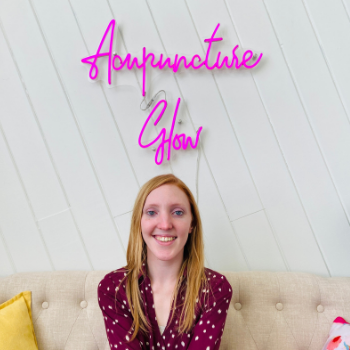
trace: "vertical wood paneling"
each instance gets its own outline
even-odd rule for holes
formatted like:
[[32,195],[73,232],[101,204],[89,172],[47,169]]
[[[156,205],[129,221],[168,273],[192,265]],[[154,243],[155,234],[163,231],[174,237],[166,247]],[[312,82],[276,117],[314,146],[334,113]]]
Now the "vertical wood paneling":
[[314,0],[302,0],[312,25],[319,41],[323,54],[338,90],[350,121],[350,69],[345,68],[341,61],[341,57],[349,57],[350,53],[350,24],[349,15],[344,10],[344,6],[341,0],[323,1],[320,7],[319,2]]
[[347,15],[349,19],[350,22],[350,0],[342,0],[343,5]]
[[268,220],[263,210],[258,212],[234,221],[233,225],[236,231],[250,266],[253,270],[286,271],[287,267],[281,255],[280,250],[272,231]]
[[[217,270],[243,270],[252,269],[304,271],[325,275],[348,275],[350,266],[347,251],[350,241],[350,168],[349,69],[339,60],[350,55],[350,0],[280,0],[219,0],[186,0],[165,2],[157,0],[75,0],[46,2],[42,0],[0,0],[0,224],[0,276],[19,271],[62,269],[114,269],[124,264],[134,200],[141,185],[155,175],[171,172],[183,179],[198,200],[204,229],[207,266]],[[210,37],[217,23],[221,23],[218,35],[225,39],[212,45],[211,63],[218,51],[228,55],[236,44],[265,53],[262,62],[253,70],[194,71],[181,69],[175,74],[171,71],[150,69],[147,74],[147,101],[162,88],[167,92],[168,109],[157,126],[149,125],[143,138],[144,143],[152,141],[163,127],[169,131],[177,99],[182,98],[174,131],[194,137],[199,126],[204,127],[197,149],[172,150],[171,161],[164,160],[161,166],[155,165],[153,148],[141,149],[136,141],[149,111],[140,111],[142,76],[139,70],[114,72],[112,87],[106,83],[107,66],[105,59],[99,59],[100,81],[93,83],[88,77],[88,65],[81,64],[80,59],[95,53],[108,23],[114,17],[119,24],[117,50],[122,56],[129,52],[140,57],[142,48],[171,57],[177,53],[190,57],[194,54],[205,55],[207,44],[202,41]]]
[[132,215],[132,211],[126,213],[116,217],[115,220],[122,238],[124,249],[127,250],[128,243],[129,239],[130,228]]
[[12,261],[12,258],[7,248],[6,243],[4,240],[2,232],[0,227],[0,278],[15,273],[16,271],[15,267]]
[[25,187],[33,207],[36,218],[40,219],[52,214],[66,209],[68,205],[61,190],[59,180],[57,177],[39,127],[31,109],[30,103],[30,99],[26,94],[23,86],[7,46],[2,36],[0,43],[1,56],[0,57],[0,65],[6,68],[8,79],[0,79],[0,100],[1,106],[0,121],[20,173]]
[[[78,270],[88,270],[92,269],[92,264],[84,243],[81,239],[81,235],[76,232],[75,224],[69,209],[59,213],[48,217],[39,221],[39,225],[46,244],[47,248],[56,270],[70,270],[74,261],[74,268]],[[104,259],[104,255],[101,255],[100,259]],[[103,266],[103,262],[101,262],[101,266]]]
[[198,203],[202,222],[204,228],[205,248],[206,259],[209,267],[215,270],[243,271],[251,269],[249,265],[237,236],[227,218],[227,213],[225,209],[224,204],[221,198],[214,193],[218,190],[213,185],[213,180],[208,168],[208,162],[201,158],[199,169],[198,185],[200,190]]
[[[52,216],[65,210],[68,205],[64,197],[52,163],[36,121],[36,117],[31,109],[30,97],[24,93],[25,86],[19,76],[3,36],[0,41],[1,53],[0,65],[7,68],[8,79],[0,81],[0,99],[3,111],[0,116],[3,133],[8,135],[7,142],[16,166],[34,216],[37,226],[41,230],[39,221],[45,217]],[[41,231],[48,253],[52,259],[53,267],[57,269],[74,261],[84,268],[91,268],[87,253],[81,250],[82,246],[75,246],[76,250],[67,260],[67,256],[52,256],[49,248],[55,240],[54,236]],[[61,232],[61,236],[76,241],[82,241],[74,222],[70,216],[69,221],[65,220],[65,231]]]
[[[83,68],[77,69],[77,63],[79,59],[89,54],[86,50],[68,2],[59,1],[49,2],[37,0],[32,2],[33,9],[36,13],[38,21],[45,36],[48,47],[52,54],[59,74],[63,83],[63,87],[66,91],[85,140],[95,168],[103,187],[104,193],[113,216],[125,211],[124,206],[132,207],[131,199],[137,192],[138,188],[130,164],[117,128],[103,92],[98,84],[87,84]],[[64,28],[59,27],[61,22],[65,23]],[[118,199],[126,198],[125,204]],[[61,47],[65,47],[64,52]]]
[[[0,225],[3,239],[12,257],[16,272],[33,271],[50,271],[54,268],[44,241],[42,236],[35,221],[32,209],[28,204],[28,199],[23,189],[23,185],[18,177],[18,173],[13,163],[13,159],[8,151],[8,147],[1,128],[0,133]],[[5,274],[1,266],[1,274]]]
[[[327,168],[309,123],[306,117],[304,109],[279,46],[264,6],[260,1],[248,0],[243,3],[235,0],[229,0],[228,3],[230,12],[243,45],[256,46],[265,46],[266,56],[264,68],[253,72],[263,102],[270,117],[279,143],[284,154],[314,232],[332,275],[344,274],[348,269],[343,261],[338,260],[339,254],[346,256],[346,247],[350,242],[350,228],[342,206]],[[336,231],[338,238],[335,242],[333,236]],[[251,30],[257,26],[260,30]]]
[[[347,195],[350,191],[350,167],[349,163],[350,155],[350,123],[329,69],[327,65],[304,7],[301,1],[288,2],[288,6],[282,2],[273,0],[265,2],[284,54],[312,127],[322,152],[349,220],[350,216],[350,199]],[[293,18],[298,18],[298,26],[294,23]]]
[[[106,205],[106,200],[101,190],[101,186],[93,167],[89,156],[71,104],[63,87],[62,82],[44,39],[29,3],[25,1],[12,2],[2,1],[0,5],[2,22],[12,45],[12,50],[31,99],[36,113],[56,164],[75,217],[77,223],[82,235],[94,268],[104,268],[100,263],[99,249],[105,249],[105,254],[110,257],[110,263],[124,261],[124,254],[113,219]],[[114,248],[109,244],[105,246],[104,241],[114,241]],[[29,62],[26,57],[34,57]],[[16,26],[19,21],[22,26]],[[11,19],[17,18],[16,23]]]

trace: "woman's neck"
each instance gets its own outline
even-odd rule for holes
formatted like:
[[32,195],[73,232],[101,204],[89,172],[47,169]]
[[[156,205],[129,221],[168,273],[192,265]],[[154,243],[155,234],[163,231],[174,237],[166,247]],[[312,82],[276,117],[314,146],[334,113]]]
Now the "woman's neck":
[[181,255],[177,260],[166,261],[160,260],[149,254],[147,261],[148,274],[152,284],[152,288],[155,290],[164,288],[165,285],[173,289],[178,279],[179,272],[181,268],[183,258]]

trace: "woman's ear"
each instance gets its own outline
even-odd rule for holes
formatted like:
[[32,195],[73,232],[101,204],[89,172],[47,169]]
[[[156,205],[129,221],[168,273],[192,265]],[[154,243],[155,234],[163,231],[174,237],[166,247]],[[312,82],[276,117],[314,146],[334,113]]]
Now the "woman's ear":
[[193,229],[192,225],[189,230],[189,233],[191,233]]

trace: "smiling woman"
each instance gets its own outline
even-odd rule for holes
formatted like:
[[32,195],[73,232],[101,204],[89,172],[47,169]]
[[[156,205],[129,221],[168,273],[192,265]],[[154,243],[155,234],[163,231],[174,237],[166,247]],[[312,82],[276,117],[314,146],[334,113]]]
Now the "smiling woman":
[[127,254],[127,265],[109,273],[103,278],[98,287],[98,301],[104,317],[107,336],[111,348],[128,349],[204,349],[208,350],[219,349],[229,304],[232,296],[231,286],[223,275],[204,267],[204,249],[202,227],[199,211],[191,191],[181,180],[171,174],[158,176],[148,181],[141,189],[136,199],[133,211]]

